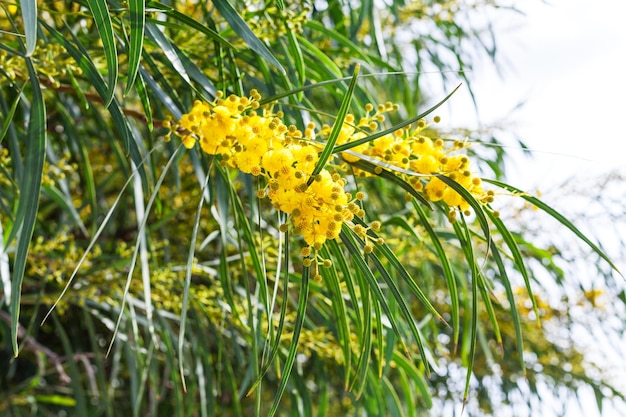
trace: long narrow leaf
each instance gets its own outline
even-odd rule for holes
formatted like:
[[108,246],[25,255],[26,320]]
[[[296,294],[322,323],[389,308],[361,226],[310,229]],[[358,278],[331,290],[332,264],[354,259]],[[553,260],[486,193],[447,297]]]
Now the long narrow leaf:
[[584,234],[570,221],[557,211],[539,199],[530,195],[529,195],[521,190],[500,181],[489,179],[483,179],[483,181],[493,184],[501,188],[520,196],[522,198],[539,208],[557,220],[587,244],[590,248],[610,265],[616,272],[621,273],[617,267],[609,257],[594,243]]
[[426,373],[430,378],[430,372],[428,356],[426,352],[426,348],[424,344],[423,338],[416,325],[412,314],[399,288],[393,279],[389,274],[380,260],[377,256],[372,254],[370,256],[375,266],[390,290],[404,317],[409,326],[414,337],[422,360],[425,365]]
[[[98,72],[95,65],[82,45],[76,36],[68,29],[75,43],[70,42],[57,30],[42,21],[42,25],[56,38],[59,43],[63,45],[68,52],[80,66],[83,71],[102,99],[104,100],[107,94],[107,88],[101,76]],[[142,162],[143,158],[128,124],[128,120],[124,115],[117,100],[113,96],[113,100],[109,103],[108,107],[113,123],[121,137],[126,150],[137,167],[139,167],[139,172],[142,177],[142,182],[148,183],[146,172]]]
[[500,233],[510,251],[511,251],[516,269],[520,272],[523,278],[525,286],[532,304],[533,309],[536,319],[537,325],[541,325],[540,317],[537,305],[530,282],[530,278],[524,262],[524,260],[515,239],[504,223],[501,219],[488,212],[492,221]]
[[142,53],[146,19],[145,14],[145,0],[129,0],[130,22],[130,36],[128,48],[128,79],[124,95],[128,94],[134,84],[137,74]]
[[[417,191],[414,187],[402,178],[387,170],[389,164],[380,163],[372,158],[370,162],[363,159],[355,162],[349,162],[350,165],[354,167],[378,176],[388,182],[395,184],[403,189],[421,203],[432,210],[432,206],[422,193]],[[365,155],[348,151],[361,158]],[[380,167],[384,167],[381,171]]]
[[272,64],[280,72],[284,74],[286,73],[284,69],[280,63],[266,46],[261,42],[228,0],[214,0],[213,5],[230,25],[234,32],[240,36],[245,43],[249,45],[251,49],[257,53],[263,58]]
[[81,373],[78,368],[77,363],[73,358],[73,345],[64,329],[60,319],[54,313],[53,317],[54,327],[54,334],[60,338],[64,351],[64,355],[67,359],[70,375],[70,385],[68,388],[72,388],[72,398],[76,401],[74,411],[79,415],[87,415],[87,400],[81,378]]
[[439,174],[435,176],[463,197],[463,198],[474,210],[475,215],[486,239],[489,243],[491,235],[489,224],[486,217],[484,208],[474,197],[470,192],[461,185],[452,179],[444,175]]
[[211,177],[207,175],[197,207],[190,240],[185,279],[183,287],[183,293],[180,324],[178,340],[179,371],[183,389],[186,391],[184,371],[184,357],[183,352],[185,340],[185,333],[187,321],[187,316],[191,283],[191,279],[193,268],[193,262],[195,258],[195,252],[197,236],[201,218],[202,208],[205,201],[203,196]]
[[160,48],[160,49],[170,62],[172,66],[187,83],[191,83],[189,76],[179,56],[178,52],[170,41],[158,26],[153,22],[147,22],[146,27],[147,33],[150,37]]
[[[334,264],[329,268],[322,268],[322,275],[330,293],[330,297],[335,317],[335,324],[338,336],[338,340],[342,348],[345,372],[344,377],[344,387],[347,389],[349,382],[349,372],[351,360],[350,333],[345,303],[341,289],[338,272]],[[326,258],[330,258],[330,252],[326,246],[321,247],[320,254]]]
[[26,42],[26,56],[29,57],[33,54],[37,44],[37,0],[21,0],[20,4],[22,11],[22,15],[24,23]]
[[410,376],[412,381],[417,385],[418,389],[422,396],[421,399],[423,401],[427,408],[431,408],[433,403],[432,402],[432,398],[430,390],[424,377],[414,365],[405,357],[401,355],[394,351],[393,360],[398,367],[402,369]]
[[526,366],[524,358],[524,348],[520,318],[514,294],[508,274],[501,255],[497,246],[492,241],[491,248],[491,253],[500,273],[500,280],[504,286],[509,306],[509,311],[511,314],[516,335],[517,348],[520,361],[520,367],[524,375],[526,375]]
[[170,17],[182,23],[184,27],[192,28],[202,33],[211,39],[218,42],[223,46],[230,49],[236,49],[236,47],[221,36],[214,30],[204,25],[190,17],[174,9],[169,6],[155,1],[152,1],[147,4],[151,9],[155,9],[163,11]]
[[450,298],[450,305],[451,309],[450,313],[452,317],[453,337],[454,353],[458,345],[460,327],[459,310],[459,296],[455,277],[447,255],[440,240],[421,207],[413,201],[413,206],[421,221],[421,225],[425,229],[429,236],[438,258],[445,277]]
[[[137,228],[138,234],[137,243],[133,252],[129,265],[128,272],[122,298],[122,303],[111,341],[107,353],[110,351],[116,336],[123,317],[123,311],[128,297],[133,274],[141,247],[143,246],[140,242],[141,233],[145,233],[146,226],[149,216],[152,207],[168,171],[176,159],[176,154],[183,149],[181,144],[176,151],[170,158],[165,166],[154,187],[154,189],[145,207],[145,211],[146,215],[142,218]],[[151,337],[154,339],[156,338],[151,317],[149,317],[149,329]],[[149,310],[151,307],[151,299],[145,300]],[[135,167],[132,173],[139,171],[139,167]],[[149,286],[149,282],[143,284]],[[139,185],[142,182],[138,181]]]
[[468,397],[473,366],[474,362],[476,347],[478,323],[478,266],[474,253],[469,229],[463,216],[461,216],[461,222],[455,222],[453,225],[459,239],[469,267],[471,276],[471,308],[469,342],[469,351],[466,359],[466,365],[467,369],[463,400],[463,408],[465,407]]
[[[255,390],[271,366],[275,359],[280,347],[281,338],[287,313],[287,306],[289,298],[288,295],[289,281],[289,273],[288,269],[289,265],[288,251],[286,248],[285,257],[285,267],[283,277],[283,298],[281,306],[280,315],[275,337],[271,347],[265,364],[261,369],[256,380],[246,394],[247,397]],[[269,310],[267,315],[270,315],[273,310]]]
[[371,360],[372,342],[372,337],[373,329],[372,324],[371,301],[371,294],[375,290],[372,288],[368,291],[362,291],[361,301],[363,306],[364,317],[364,321],[361,338],[360,336],[361,349],[358,360],[357,365],[356,375],[350,390],[356,389],[356,397],[359,398],[362,394],[367,382],[367,376]]
[[369,57],[364,53],[365,49],[356,45],[349,39],[335,30],[329,28],[319,21],[313,20],[308,20],[305,25],[305,27],[321,34],[329,38],[334,40],[338,43],[339,47],[343,47],[350,51],[351,55],[359,58],[366,62],[370,61]]
[[106,0],[86,0],[92,12],[96,26],[102,42],[107,63],[108,79],[107,92],[103,98],[105,103],[104,106],[107,107],[112,102],[117,84],[118,74],[118,61],[111,19]]
[[363,258],[352,235],[353,231],[344,224],[340,236],[341,240],[348,249],[351,254],[353,254],[352,259],[363,275],[367,280],[370,287],[376,299],[381,305],[392,327],[399,339],[399,342],[404,353],[408,356],[410,356],[410,352],[405,343],[404,338],[396,321],[395,317],[390,310],[387,300],[371,270]]
[[338,112],[331,132],[323,150],[320,155],[315,167],[307,183],[309,185],[314,181],[314,177],[321,172],[329,158],[334,152],[334,147],[343,126],[344,120],[348,111],[358,77],[360,67],[358,64],[354,70],[351,82],[344,97]]
[[285,390],[294,364],[298,348],[299,337],[304,323],[307,304],[308,300],[310,267],[303,267],[302,272],[302,276],[300,292],[296,318],[294,325],[293,334],[288,353],[281,375],[280,383],[275,395],[274,400],[267,417],[273,417],[277,412],[280,401]]
[[[390,248],[384,243],[376,246],[377,248],[390,263],[393,268],[398,272],[403,279],[409,286],[413,292],[424,305],[430,313],[431,313],[439,320],[447,325],[447,324],[441,315],[434,307],[423,292],[415,282],[406,269]],[[380,238],[377,234],[370,230],[367,233],[374,239]],[[354,222],[366,226],[368,226],[363,222],[355,217]],[[395,282],[392,281],[391,285],[395,286]]]
[[11,124],[14,120],[14,115],[20,101],[22,97],[22,92],[24,85],[16,90],[16,96],[7,114],[3,116],[4,118],[2,125],[0,129],[0,144],[2,143],[5,136]]
[[384,136],[414,123],[430,114],[443,104],[459,89],[460,85],[459,85],[443,99],[425,111],[414,117],[397,124],[383,131],[370,135],[358,140],[349,142],[335,147],[334,152],[341,152],[371,141]]
[[30,58],[24,58],[28,71],[33,95],[31,104],[26,143],[26,151],[24,167],[24,175],[20,184],[20,196],[14,222],[9,235],[8,243],[19,233],[12,278],[10,312],[11,310],[11,336],[14,355],[18,355],[17,337],[19,321],[22,283],[31,240],[35,225],[38,209],[45,156],[47,136],[46,131],[46,110],[44,100],[37,76]]

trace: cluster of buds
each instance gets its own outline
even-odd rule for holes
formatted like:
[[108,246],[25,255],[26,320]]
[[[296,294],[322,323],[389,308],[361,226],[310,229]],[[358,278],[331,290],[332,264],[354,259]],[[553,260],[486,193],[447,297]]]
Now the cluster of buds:
[[[345,191],[346,181],[339,172],[345,171],[345,166],[333,169],[328,166],[314,174],[324,139],[333,129],[325,124],[317,133],[313,122],[302,132],[295,126],[284,125],[282,112],[274,112],[259,105],[261,96],[253,89],[248,97],[218,95],[213,102],[196,101],[191,110],[174,125],[165,124],[181,136],[184,145],[189,149],[198,143],[204,152],[211,155],[219,155],[221,164],[264,179],[257,193],[258,198],[269,198],[274,208],[289,215],[289,222],[280,226],[283,232],[290,228],[308,244],[302,254],[317,264],[317,252],[326,241],[338,237],[343,224],[348,224],[366,243],[366,253],[374,248],[367,231],[371,229],[352,222],[355,216],[362,218],[366,215],[359,202],[366,197],[360,191],[355,197]],[[362,157],[383,162],[380,166],[397,167],[416,191],[422,192],[429,201],[444,201],[450,208],[452,222],[457,210],[469,211],[470,205],[460,194],[437,176],[443,175],[453,180],[470,192],[479,201],[487,203],[493,201],[493,193],[483,191],[480,179],[471,174],[468,156],[461,151],[468,146],[465,142],[455,141],[449,146],[441,139],[433,140],[425,135],[426,123],[421,119],[415,128],[401,129],[371,141],[360,144],[341,154],[344,164],[356,163]],[[352,114],[346,116],[336,144],[346,144],[366,137],[369,131],[376,130],[385,119],[384,113],[395,110],[397,106],[387,103],[375,107],[368,104],[365,109],[366,115],[357,122]],[[372,175],[356,168],[357,175]],[[373,222],[376,230],[380,227],[380,222]]]
[[[467,142],[459,141],[445,141],[439,138],[434,140],[426,136],[428,125],[422,118],[414,128],[399,129],[394,132],[368,142],[362,143],[350,149],[351,153],[343,152],[342,157],[346,163],[355,163],[360,159],[358,154],[366,156],[369,161],[381,161],[380,167],[398,168],[396,172],[412,185],[415,190],[421,192],[430,202],[443,201],[450,207],[453,214],[449,219],[454,220],[455,209],[468,213],[470,204],[455,190],[438,177],[444,176],[454,181],[471,193],[476,200],[482,203],[492,203],[494,194],[492,190],[484,191],[480,178],[475,176],[470,169],[470,161],[464,150],[469,146]],[[343,144],[357,141],[367,136],[369,132],[377,130],[379,124],[385,120],[384,113],[394,110],[398,108],[389,102],[375,107],[370,104],[366,105],[366,114],[357,122],[352,114],[348,114],[336,143]],[[331,129],[329,126],[323,126],[320,132],[322,136],[329,134]],[[356,169],[357,174],[363,176],[371,175],[370,173]],[[434,121],[439,123],[439,117],[435,117]]]
[[[227,97],[220,96],[212,103],[196,101],[190,112],[184,115],[173,129],[181,136],[185,146],[191,149],[198,141],[204,153],[221,156],[221,163],[257,177],[265,177],[265,186],[258,190],[258,198],[269,198],[275,208],[288,214],[293,231],[302,236],[306,244],[317,250],[329,239],[338,238],[343,222],[352,220],[355,215],[361,217],[365,214],[353,197],[345,191],[345,180],[338,174],[324,169],[313,175],[318,159],[319,147],[309,140],[294,126],[286,126],[282,121],[283,113],[266,110],[259,114],[259,94],[253,90],[248,98],[234,95]],[[288,225],[282,225],[282,231]]]

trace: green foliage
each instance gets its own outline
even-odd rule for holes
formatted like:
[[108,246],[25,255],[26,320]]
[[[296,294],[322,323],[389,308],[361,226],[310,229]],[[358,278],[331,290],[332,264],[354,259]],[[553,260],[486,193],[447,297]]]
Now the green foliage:
[[[0,5],[0,276],[2,283],[0,321],[0,412],[15,415],[56,415],[113,416],[118,414],[228,416],[257,415],[419,415],[451,407],[474,415],[497,414],[499,407],[542,399],[541,384],[576,394],[580,387],[591,387],[599,400],[625,397],[574,342],[563,347],[554,330],[572,325],[570,309],[547,299],[541,279],[567,286],[567,260],[513,218],[502,218],[496,208],[523,200],[559,222],[562,230],[581,241],[608,267],[607,281],[616,268],[601,247],[550,205],[503,182],[507,154],[496,139],[471,132],[458,138],[426,120],[452,94],[477,59],[496,56],[489,31],[470,26],[472,13],[515,11],[490,1],[364,2],[139,1],[25,1]],[[243,173],[226,152],[208,152],[189,118],[197,99],[217,107],[232,94],[247,98],[288,131],[286,142],[315,147],[319,156],[302,192],[325,174],[340,178],[352,203],[332,239],[311,244],[289,223],[297,213],[278,210],[271,198],[263,198],[279,175]],[[376,153],[380,143],[417,141],[419,137],[450,158],[462,151],[486,178],[481,182],[474,171],[457,178],[448,171],[418,172],[411,166],[421,155],[397,159],[393,151]],[[424,73],[436,69],[450,95],[431,98]],[[579,301],[590,314],[605,314],[594,302],[597,292],[581,291]],[[515,397],[526,386],[530,387],[527,399]],[[253,117],[241,111],[230,118]]]

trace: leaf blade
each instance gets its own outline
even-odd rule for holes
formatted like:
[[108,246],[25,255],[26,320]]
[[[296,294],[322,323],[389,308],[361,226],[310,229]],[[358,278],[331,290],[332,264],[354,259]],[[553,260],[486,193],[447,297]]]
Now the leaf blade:
[[254,34],[243,19],[228,0],[217,0],[212,3],[223,17],[224,17],[231,27],[250,47],[254,51],[269,62],[284,75],[286,72],[278,60],[274,56],[264,43]]
[[130,22],[130,37],[128,49],[128,79],[124,95],[127,95],[134,84],[138,73],[141,56],[142,53],[146,19],[145,14],[145,0],[129,0]]
[[104,98],[105,104],[105,108],[109,106],[113,99],[118,77],[118,60],[113,31],[112,23],[107,4],[105,0],[87,0],[89,7],[93,14],[96,27],[102,41],[107,64],[108,78],[107,92]]
[[582,240],[597,254],[603,259],[617,272],[621,275],[621,273],[617,267],[604,251],[603,251],[585,235],[570,221],[561,214],[547,204],[535,197],[531,196],[517,188],[497,180],[489,179],[481,179],[484,181],[490,183],[508,191],[512,192],[539,208],[557,220]]
[[44,99],[34,67],[30,58],[25,58],[27,68],[32,86],[33,96],[28,125],[28,136],[31,140],[31,147],[25,156],[24,173],[23,179],[20,185],[20,196],[17,209],[16,218],[10,233],[8,242],[20,232],[15,257],[11,289],[11,337],[14,354],[17,358],[18,351],[17,338],[19,320],[22,283],[31,240],[34,230],[38,208],[45,158],[45,153],[47,137],[46,126],[46,111]]
[[21,6],[26,40],[26,56],[29,57],[33,54],[37,44],[37,0],[23,0],[20,2]]
[[329,158],[334,152],[335,144],[341,131],[346,115],[348,111],[353,94],[360,69],[359,64],[355,68],[349,87],[342,102],[329,137],[323,149],[307,183],[308,186],[314,181],[314,177],[321,172]]

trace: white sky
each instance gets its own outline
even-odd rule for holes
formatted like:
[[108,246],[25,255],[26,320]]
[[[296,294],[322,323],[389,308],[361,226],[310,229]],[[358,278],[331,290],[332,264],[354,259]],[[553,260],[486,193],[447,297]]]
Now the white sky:
[[[499,12],[497,43],[505,61],[504,79],[499,78],[494,70],[483,64],[475,73],[473,87],[477,98],[481,121],[486,124],[505,118],[515,122],[514,131],[534,152],[536,158],[525,163],[521,170],[509,179],[511,183],[525,189],[533,189],[553,181],[558,183],[581,172],[601,172],[613,167],[625,168],[626,130],[626,31],[626,0],[552,0],[549,5],[537,0],[522,0],[517,4],[526,14],[525,19]],[[470,120],[463,120],[463,115],[473,117],[469,95],[466,89],[453,96],[451,123],[458,126]],[[521,101],[526,101],[525,106],[511,114],[511,110]]]
[[[597,175],[618,169],[626,175],[626,36],[626,0],[552,0],[549,5],[537,0],[520,0],[517,5],[527,14],[525,18],[512,16],[497,20],[497,42],[505,60],[504,79],[500,78],[493,69],[484,64],[474,72],[472,86],[477,97],[480,120],[485,125],[504,120],[513,122],[512,129],[533,151],[534,159],[517,158],[517,165],[507,180],[511,184],[528,191],[537,190],[549,191],[570,178]],[[465,88],[453,96],[444,119],[451,126],[471,125],[476,123],[469,94]],[[581,398],[583,404],[570,404],[568,416],[597,416],[593,395],[586,393]],[[605,229],[598,227],[597,237],[609,243],[626,223]],[[626,264],[626,255],[617,253],[616,263],[623,269]],[[626,205],[626,186],[621,186],[622,200]],[[525,101],[525,105],[511,114],[512,109],[521,101]],[[626,358],[626,346],[622,358],[612,358],[618,363]],[[622,415],[626,410],[608,410]]]

